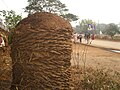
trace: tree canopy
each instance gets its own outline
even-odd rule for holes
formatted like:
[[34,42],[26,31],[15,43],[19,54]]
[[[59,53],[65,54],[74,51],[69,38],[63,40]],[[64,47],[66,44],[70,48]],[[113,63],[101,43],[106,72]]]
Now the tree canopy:
[[120,33],[119,30],[118,26],[113,23],[109,23],[111,24],[108,24],[106,29],[105,34],[109,35],[113,40],[113,36],[118,33]]
[[107,26],[107,24],[101,23],[102,24],[97,24],[96,27],[96,33],[99,34],[100,34],[101,31],[103,35],[104,34],[105,34]]
[[15,12],[15,11],[12,10],[8,11],[3,10],[1,11],[0,12],[0,17],[1,15],[4,19],[4,23],[5,25],[9,30],[14,29],[17,24],[22,18],[22,16],[21,15],[17,15]]
[[62,17],[70,21],[74,21],[78,20],[78,17],[77,16],[70,13],[62,15],[61,14]]
[[46,12],[55,13],[70,21],[74,21],[79,19],[78,18],[76,15],[69,13],[68,14],[68,9],[67,9],[65,4],[62,3],[58,0],[28,0],[28,6],[25,7],[25,12],[28,12],[28,14],[32,14],[36,12]]
[[[75,29],[77,33],[78,32],[78,33],[83,33],[86,32],[88,30],[89,25],[93,26],[96,23],[89,19],[82,19],[81,22],[79,22],[79,25],[77,25]],[[93,27],[92,28],[93,28]]]

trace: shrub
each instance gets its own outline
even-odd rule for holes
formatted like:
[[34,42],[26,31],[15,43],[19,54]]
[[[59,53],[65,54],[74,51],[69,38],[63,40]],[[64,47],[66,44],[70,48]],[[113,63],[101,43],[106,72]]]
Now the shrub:
[[90,67],[91,68],[86,68],[86,70],[85,70],[81,68],[79,68],[71,67],[72,81],[74,89],[72,90],[120,90],[120,74],[119,72],[108,69],[103,68],[101,69],[102,68],[96,69],[94,69]]

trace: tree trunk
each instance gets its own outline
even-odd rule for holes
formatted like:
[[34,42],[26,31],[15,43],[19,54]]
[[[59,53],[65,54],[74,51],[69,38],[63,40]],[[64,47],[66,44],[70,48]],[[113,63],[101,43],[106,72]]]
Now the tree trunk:
[[72,28],[70,24],[59,16],[49,13],[44,13],[40,12],[42,13],[36,13],[24,19],[17,25],[16,30],[16,31],[13,36],[12,53],[11,55],[13,60],[14,65],[13,68],[13,81],[12,85],[11,90],[16,90],[17,87],[18,89],[19,90],[70,90],[69,83],[70,78],[70,74],[68,70],[71,64],[70,64],[72,48],[71,47],[71,42]]

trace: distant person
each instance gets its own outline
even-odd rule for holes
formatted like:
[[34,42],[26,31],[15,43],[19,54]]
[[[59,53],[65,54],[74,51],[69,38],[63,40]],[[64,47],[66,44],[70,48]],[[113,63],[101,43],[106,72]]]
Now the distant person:
[[88,32],[86,33],[85,33],[84,37],[87,42],[88,45],[90,41],[90,33]]
[[79,33],[78,38],[81,44],[82,42],[82,34],[80,34]]
[[91,40],[90,45],[95,38],[95,35],[93,33],[91,36]]
[[95,35],[93,34],[92,33],[91,39],[94,40],[95,39]]
[[73,36],[74,40],[74,43],[77,43],[77,38],[78,34],[76,33],[75,32]]

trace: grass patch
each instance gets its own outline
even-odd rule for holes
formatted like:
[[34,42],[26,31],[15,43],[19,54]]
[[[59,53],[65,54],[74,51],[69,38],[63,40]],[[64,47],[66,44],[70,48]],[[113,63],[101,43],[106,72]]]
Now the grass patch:
[[120,90],[120,74],[119,72],[108,69],[102,68],[102,69],[100,68],[94,69],[90,67],[91,68],[86,68],[84,71],[84,68],[71,67],[71,71],[72,83],[72,90]]

